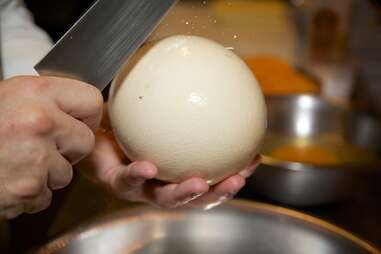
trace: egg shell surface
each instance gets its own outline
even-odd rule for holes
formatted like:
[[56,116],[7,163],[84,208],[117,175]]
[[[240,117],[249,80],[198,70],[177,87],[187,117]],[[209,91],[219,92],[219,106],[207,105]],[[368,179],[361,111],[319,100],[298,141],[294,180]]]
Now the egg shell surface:
[[142,47],[124,67],[112,84],[109,100],[109,113],[113,129],[119,143],[128,157],[133,161],[150,161],[159,168],[157,179],[176,183],[191,177],[201,177],[212,185],[238,172],[250,164],[257,154],[266,129],[266,108],[263,95],[253,74],[243,61],[230,50],[215,42],[196,36],[177,35]]

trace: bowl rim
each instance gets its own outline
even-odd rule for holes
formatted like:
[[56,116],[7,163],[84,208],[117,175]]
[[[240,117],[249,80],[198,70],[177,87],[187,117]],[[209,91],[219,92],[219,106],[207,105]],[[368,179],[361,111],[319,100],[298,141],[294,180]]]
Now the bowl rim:
[[300,94],[279,95],[268,95],[264,96],[266,102],[269,98],[271,100],[275,99],[280,100],[288,100],[303,97],[308,97],[321,104],[324,104],[328,106],[337,108],[341,110],[353,111],[357,112],[358,111],[365,113],[365,111],[358,108],[353,104],[351,103],[347,103],[319,95],[308,93],[298,93]]
[[[169,216],[175,219],[180,219],[184,217],[189,209],[184,208],[176,210],[156,209],[147,205],[138,205],[137,207],[129,208],[112,213],[103,217],[95,222],[89,223],[57,238],[47,244],[43,247],[32,253],[49,254],[54,253],[67,247],[72,241],[79,240],[97,233],[103,229],[111,227],[124,221],[130,221],[137,220],[143,216],[153,216],[150,218],[160,218]],[[316,226],[321,229],[326,230],[333,234],[337,235],[351,242],[364,250],[374,254],[381,254],[381,250],[374,245],[350,232],[343,229],[335,225],[323,220],[301,212],[271,204],[239,199],[235,199],[225,203],[220,207],[227,208],[238,209],[249,213],[256,211],[260,211],[268,214],[281,215],[312,225]]]

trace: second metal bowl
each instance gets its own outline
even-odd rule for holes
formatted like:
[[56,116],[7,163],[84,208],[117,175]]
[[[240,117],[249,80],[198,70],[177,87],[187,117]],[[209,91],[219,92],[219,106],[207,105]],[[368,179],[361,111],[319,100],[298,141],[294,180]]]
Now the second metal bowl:
[[[264,156],[264,162],[249,181],[249,186],[256,192],[268,198],[288,205],[303,206],[319,205],[335,201],[348,197],[355,188],[359,174],[376,169],[379,165],[379,157],[381,149],[381,123],[371,116],[361,112],[357,112],[346,107],[330,103],[318,97],[305,95],[297,96],[273,97],[267,98],[269,125],[262,152]],[[335,161],[324,162],[324,155],[318,150],[313,152],[314,159],[308,158],[308,153],[303,153],[303,147],[307,148],[315,146],[330,150]],[[274,152],[282,147],[290,154],[289,148],[296,147],[301,150],[299,161],[294,158],[287,159],[287,154],[281,158],[277,157]]]

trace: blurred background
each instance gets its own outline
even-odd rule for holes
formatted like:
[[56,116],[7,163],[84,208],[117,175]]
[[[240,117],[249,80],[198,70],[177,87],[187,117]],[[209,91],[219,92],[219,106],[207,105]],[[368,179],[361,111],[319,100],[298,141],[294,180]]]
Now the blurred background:
[[[380,165],[381,131],[380,119],[381,113],[381,33],[381,0],[233,0],[229,1],[217,0],[195,1],[183,0],[173,9],[149,40],[156,40],[172,34],[189,34],[203,36],[217,41],[241,56],[256,76],[264,92],[269,110],[269,129],[263,146],[264,162],[238,197],[244,199],[260,201],[292,208],[324,219],[338,225],[381,247],[381,169]],[[137,205],[120,201],[87,181],[78,174],[69,189],[58,192],[50,209],[36,215],[24,215],[10,222],[7,229],[11,253],[20,253],[31,247],[37,246],[89,220],[116,210]],[[36,23],[46,30],[54,40],[58,40],[91,4],[93,0],[25,0],[27,5],[34,15]]]

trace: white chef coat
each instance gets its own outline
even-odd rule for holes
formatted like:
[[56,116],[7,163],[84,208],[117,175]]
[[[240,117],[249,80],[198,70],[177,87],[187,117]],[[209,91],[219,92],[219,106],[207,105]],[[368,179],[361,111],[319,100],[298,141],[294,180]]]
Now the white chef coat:
[[37,75],[33,67],[49,50],[52,46],[52,42],[49,36],[44,31],[34,24],[34,21],[32,16],[26,8],[22,0],[0,0],[0,15],[1,43],[2,69],[4,79],[19,75]]

